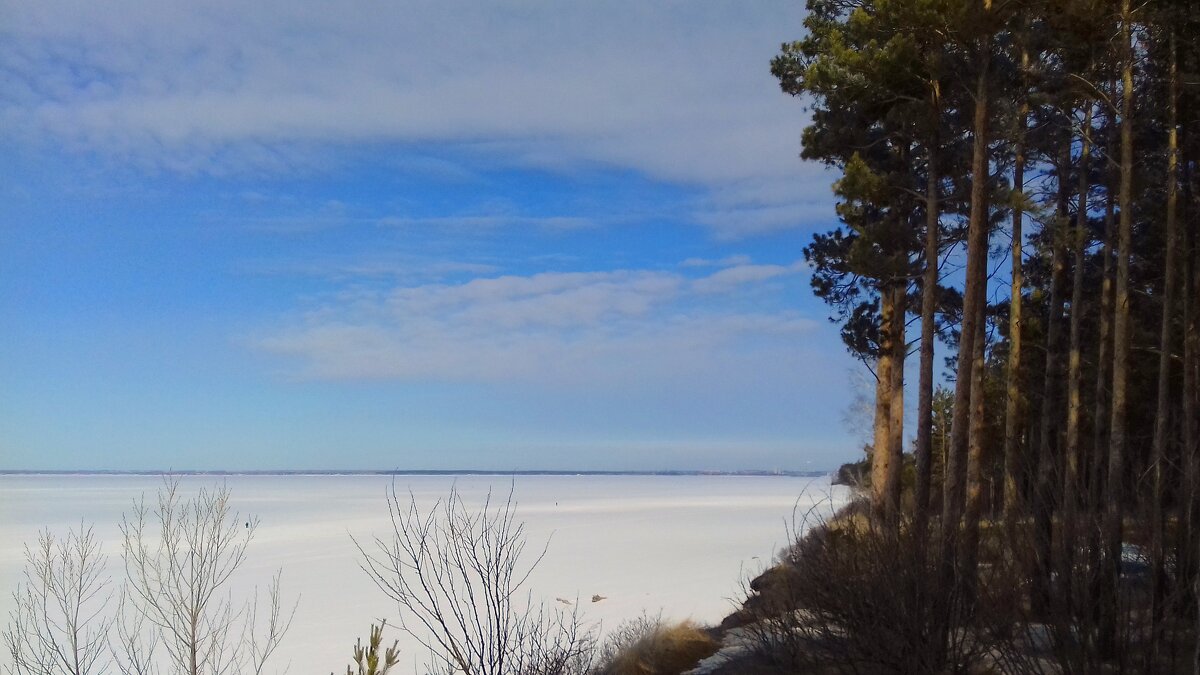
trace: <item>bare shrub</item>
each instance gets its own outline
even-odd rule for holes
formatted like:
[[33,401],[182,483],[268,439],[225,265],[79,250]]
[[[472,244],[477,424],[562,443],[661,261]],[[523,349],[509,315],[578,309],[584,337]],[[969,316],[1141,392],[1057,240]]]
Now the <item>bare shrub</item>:
[[121,524],[125,578],[113,608],[111,582],[104,574],[106,559],[90,526],[59,540],[47,531],[40,534],[37,548],[26,547],[25,579],[14,594],[15,607],[1,636],[13,662],[9,672],[22,675],[86,675],[113,672],[128,675],[186,674],[190,675],[261,674],[291,622],[292,614],[281,606],[278,573],[269,586],[265,603],[259,603],[257,590],[247,603],[235,603],[226,591],[228,581],[245,560],[246,547],[253,536],[257,521],[245,522],[230,510],[228,488],[204,489],[192,500],[180,497],[178,479],[167,478],[152,507],[142,498]]
[[643,616],[623,624],[610,635],[601,651],[599,664],[595,671],[596,675],[677,675],[696,666],[698,662],[714,654],[719,648],[718,642],[707,632],[690,621],[668,625],[664,624],[660,617]]
[[[118,633],[121,643],[133,651],[132,672],[154,667],[156,646],[165,651],[166,671],[191,675],[218,675],[231,672],[260,675],[291,624],[296,605],[289,610],[282,605],[278,572],[267,589],[264,611],[260,606],[257,589],[250,600],[239,604],[227,593],[227,584],[246,559],[246,549],[257,528],[257,519],[244,520],[230,508],[230,490],[224,485],[211,489],[202,488],[194,498],[181,497],[178,479],[167,478],[152,506],[143,498],[134,504],[132,517],[124,516],[121,524],[124,566],[127,578],[124,601],[133,614],[132,623],[126,623]],[[149,644],[141,642],[146,630],[154,634]]]
[[598,672],[603,672],[606,667],[610,665],[623,653],[631,649],[643,638],[662,629],[663,623],[661,614],[651,615],[643,613],[640,617],[624,621],[605,635],[603,640],[598,646],[596,659]]
[[[1159,617],[1155,617],[1154,561],[1143,520],[1130,518],[1125,527],[1125,536],[1121,552],[1119,581],[1107,592],[1115,592],[1115,607],[1103,608],[1100,590],[1108,573],[1107,552],[1100,539],[1101,513],[1093,511],[1076,514],[1073,527],[1065,527],[1057,520],[1054,535],[1059,547],[1053,560],[1055,573],[1043,589],[1044,597],[1024,620],[1028,626],[1043,633],[1041,648],[1063,673],[1196,673],[1194,658],[1196,636],[1187,584],[1182,579],[1183,565],[1177,553],[1168,549],[1161,564],[1167,582],[1158,601],[1163,609]],[[1015,528],[1008,546],[1017,550],[1026,548],[1033,537],[1026,528]],[[1033,560],[1026,560],[1025,567],[1032,568]],[[1106,636],[1106,621],[1113,621]]]
[[387,496],[392,529],[390,538],[374,537],[368,548],[354,540],[362,556],[360,565],[384,594],[396,601],[401,611],[399,627],[430,651],[432,662],[426,665],[432,672],[471,675],[565,675],[588,672],[594,648],[594,636],[583,627],[577,608],[568,613],[533,601],[528,592],[521,593],[533,570],[545,555],[546,546],[530,558],[525,556],[527,542],[524,524],[516,520],[511,489],[505,501],[493,501],[490,491],[479,510],[468,509],[456,489],[424,513],[411,493],[405,503],[400,500],[393,484]]
[[111,620],[105,614],[111,596],[110,579],[104,575],[105,560],[92,528],[81,526],[78,531],[72,531],[62,540],[47,531],[40,532],[36,547],[25,546],[24,580],[13,594],[15,608],[10,613],[10,622],[2,632],[3,641],[12,658],[12,672],[33,675],[89,675],[106,671],[107,637]]
[[974,589],[955,579],[947,579],[940,561],[927,544],[938,535],[918,532],[906,521],[897,528],[876,528],[853,507],[842,517],[834,517],[802,533],[814,512],[792,521],[796,542],[777,565],[750,582],[740,621],[756,655],[780,668],[800,672],[877,673],[960,673],[982,668],[1003,671],[1037,672],[1037,664],[1013,641],[1018,609],[1011,602],[1019,577],[1010,576],[1010,567],[992,559],[980,566],[984,580]]

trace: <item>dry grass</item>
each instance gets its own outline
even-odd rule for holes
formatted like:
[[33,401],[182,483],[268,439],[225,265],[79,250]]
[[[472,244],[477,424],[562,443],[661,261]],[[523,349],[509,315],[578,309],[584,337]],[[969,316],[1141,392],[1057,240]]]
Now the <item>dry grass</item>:
[[625,638],[635,637],[624,645],[604,664],[596,671],[602,675],[677,675],[692,668],[700,661],[715,653],[720,646],[708,632],[691,622],[684,622],[668,626],[654,620],[639,623],[642,633],[639,637],[626,634]]

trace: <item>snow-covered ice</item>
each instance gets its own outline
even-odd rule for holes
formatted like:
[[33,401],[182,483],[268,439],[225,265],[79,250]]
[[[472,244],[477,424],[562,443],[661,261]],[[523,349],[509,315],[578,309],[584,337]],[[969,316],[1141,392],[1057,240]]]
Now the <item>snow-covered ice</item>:
[[[844,488],[831,487],[827,478],[712,476],[396,476],[396,491],[413,494],[426,509],[455,485],[468,504],[478,504],[489,488],[503,497],[513,488],[518,520],[525,521],[532,555],[549,539],[549,550],[530,582],[533,595],[553,605],[556,598],[579,599],[586,620],[610,628],[643,612],[713,624],[727,614],[740,592],[740,580],[758,571],[786,544],[794,508],[802,514],[815,504],[826,515],[846,500]],[[275,666],[296,674],[340,672],[345,666],[355,638],[366,635],[370,623],[387,617],[394,627],[397,611],[360,569],[351,534],[363,541],[390,532],[385,495],[392,478],[385,476],[277,476],[183,477],[186,491],[223,481],[231,487],[235,510],[262,519],[233,593],[264,583],[280,568],[285,597],[300,597],[294,623]],[[140,494],[151,500],[162,479],[148,476],[0,476],[0,620],[6,622],[23,565],[23,543],[33,543],[42,527],[61,535],[81,523],[94,525],[103,543],[114,585],[121,580],[119,521]],[[397,631],[390,628],[386,639],[401,639],[403,674],[426,657]],[[592,604],[593,594],[607,599]]]

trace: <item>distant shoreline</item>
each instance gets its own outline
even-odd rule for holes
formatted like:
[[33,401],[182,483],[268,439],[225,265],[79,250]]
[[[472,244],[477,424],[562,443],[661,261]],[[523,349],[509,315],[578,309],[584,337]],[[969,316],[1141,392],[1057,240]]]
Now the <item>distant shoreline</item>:
[[757,477],[805,477],[812,478],[830,475],[830,471],[749,470],[733,471],[679,470],[645,471],[583,470],[420,470],[413,469],[379,470],[206,470],[20,470],[0,469],[0,476],[30,476],[41,475],[54,476],[77,475],[110,476],[155,476],[167,474],[183,476],[734,476]]

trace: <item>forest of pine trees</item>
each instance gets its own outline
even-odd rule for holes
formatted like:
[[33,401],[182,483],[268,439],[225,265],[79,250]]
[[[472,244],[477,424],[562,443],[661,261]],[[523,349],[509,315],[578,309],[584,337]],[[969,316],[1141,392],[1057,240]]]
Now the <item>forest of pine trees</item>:
[[[1022,561],[1022,596],[1033,620],[1050,626],[1067,672],[1173,672],[1200,660],[1195,638],[1200,557],[1200,4],[1186,0],[808,0],[805,38],[785,45],[771,66],[784,91],[798,97],[812,117],[802,136],[802,157],[835,168],[838,228],[816,235],[805,251],[815,293],[829,304],[848,349],[875,374],[874,431],[867,474],[872,520],[883,532],[915,532],[947,583],[972,591],[984,562],[1001,557]],[[914,444],[905,448],[905,389],[916,401]]]

